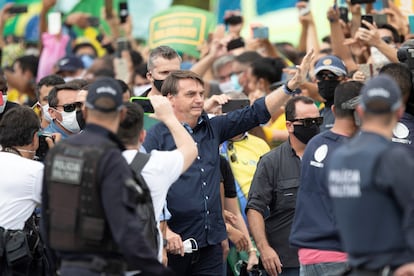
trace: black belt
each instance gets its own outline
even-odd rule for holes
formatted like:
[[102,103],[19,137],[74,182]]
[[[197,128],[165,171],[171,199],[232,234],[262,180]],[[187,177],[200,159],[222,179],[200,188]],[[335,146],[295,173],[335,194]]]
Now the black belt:
[[352,269],[350,274],[347,275],[354,276],[392,276],[394,271],[394,270],[389,267],[390,266],[387,266],[381,269],[373,270],[371,270],[358,268],[354,268]]
[[96,272],[106,273],[106,275],[121,275],[125,272],[126,266],[125,262],[120,260],[111,260],[95,257],[89,260],[62,260],[61,267],[77,267],[87,269]]

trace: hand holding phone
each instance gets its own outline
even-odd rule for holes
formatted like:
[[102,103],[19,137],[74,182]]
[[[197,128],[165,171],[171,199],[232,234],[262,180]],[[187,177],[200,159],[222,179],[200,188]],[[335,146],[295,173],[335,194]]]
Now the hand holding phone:
[[52,35],[56,35],[60,33],[61,31],[62,26],[61,13],[59,12],[51,12],[47,15],[48,21],[47,25],[48,29],[48,33]]
[[26,5],[14,5],[8,9],[8,13],[12,14],[16,14],[27,13],[28,11],[28,6]]
[[127,2],[119,2],[119,13],[120,23],[122,24],[126,22],[129,14],[128,10],[128,6]]
[[310,5],[308,1],[304,1],[302,0],[299,2],[304,2],[303,4],[298,7],[299,15],[299,16],[303,16],[309,14],[311,10],[310,7]]
[[349,21],[348,12],[348,8],[346,7],[339,7],[339,9],[340,19],[346,23],[350,22]]
[[98,28],[100,24],[100,21],[99,17],[90,16],[90,17],[87,18],[87,19],[89,26],[96,28]]
[[222,105],[222,113],[227,113],[235,110],[244,108],[245,107],[250,105],[250,103],[249,99],[230,99],[228,102]]
[[265,26],[261,27],[254,27],[253,30],[253,38],[264,39],[268,39],[269,35],[269,28]]
[[138,104],[143,108],[144,114],[150,114],[155,112],[153,107],[149,98],[147,97],[146,97],[135,96],[130,98],[130,102],[137,104]]
[[53,134],[51,133],[42,132],[39,137],[39,146],[36,152],[35,156],[36,156],[38,161],[43,161],[45,158],[47,154],[49,149],[49,145],[47,141],[45,140],[48,138],[52,139],[53,142],[55,142],[55,139]]
[[116,42],[116,56],[119,58],[121,58],[123,50],[124,51],[129,51],[130,49],[130,45],[128,39],[124,37],[120,37],[122,38],[118,38]]
[[361,27],[367,29],[369,29],[369,27],[365,25],[362,21],[364,20],[370,23],[371,24],[375,23],[374,22],[373,17],[372,15],[361,15]]

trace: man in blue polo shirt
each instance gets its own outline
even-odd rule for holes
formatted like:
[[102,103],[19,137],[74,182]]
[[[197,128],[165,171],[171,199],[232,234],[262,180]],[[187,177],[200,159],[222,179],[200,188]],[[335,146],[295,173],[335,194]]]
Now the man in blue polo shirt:
[[325,175],[326,164],[334,150],[354,135],[358,128],[355,122],[354,115],[355,108],[363,84],[355,81],[350,81],[338,85],[335,90],[334,103],[332,110],[335,117],[334,125],[331,129],[317,135],[309,141],[302,159],[300,183],[296,204],[296,210],[291,230],[290,243],[295,247],[299,248],[298,253],[301,275],[310,276],[322,275],[327,272],[331,275],[339,275],[347,269],[347,257],[341,245],[332,212],[332,205],[329,195],[324,175]]
[[[196,253],[181,255],[180,248],[168,256],[169,264],[178,275],[195,275],[199,274],[218,275],[222,274],[223,257],[221,243],[227,237],[221,210],[219,186],[220,181],[219,164],[219,145],[223,142],[260,124],[266,123],[270,118],[271,114],[281,107],[305,80],[314,51],[307,54],[294,77],[286,84],[264,98],[259,99],[251,106],[209,119],[203,111],[204,99],[204,83],[198,75],[189,71],[176,71],[169,74],[162,87],[162,94],[170,99],[176,116],[192,135],[198,146],[199,154],[192,166],[171,186],[167,198],[167,204],[172,216],[168,223],[171,230],[180,235],[182,240],[193,238],[197,241],[199,249]],[[163,150],[170,150],[176,147],[171,135],[165,125],[160,123],[149,130],[143,147],[149,152],[154,149]]]

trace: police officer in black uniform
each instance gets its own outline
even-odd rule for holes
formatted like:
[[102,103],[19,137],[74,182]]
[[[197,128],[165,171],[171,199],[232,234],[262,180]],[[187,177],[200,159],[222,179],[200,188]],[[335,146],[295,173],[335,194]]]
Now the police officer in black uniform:
[[131,170],[121,154],[124,147],[115,135],[121,120],[125,114],[125,109],[122,104],[122,90],[117,81],[111,78],[100,78],[90,85],[85,105],[86,128],[83,132],[57,144],[49,153],[46,160],[42,199],[42,208],[45,232],[50,247],[56,251],[61,260],[60,275],[123,275],[125,269],[142,271],[140,275],[171,275],[170,270],[164,267],[157,259],[157,252],[143,236],[140,217],[136,211],[138,196],[136,183]]
[[350,275],[414,275],[414,191],[413,187],[414,171],[414,159],[402,145],[391,142],[393,128],[403,113],[404,108],[401,98],[401,91],[393,79],[386,75],[380,75],[366,83],[362,90],[361,100],[357,110],[362,122],[361,133],[335,151],[328,165],[328,180],[329,190],[334,206],[335,215],[344,249],[348,253],[349,263],[353,269]]

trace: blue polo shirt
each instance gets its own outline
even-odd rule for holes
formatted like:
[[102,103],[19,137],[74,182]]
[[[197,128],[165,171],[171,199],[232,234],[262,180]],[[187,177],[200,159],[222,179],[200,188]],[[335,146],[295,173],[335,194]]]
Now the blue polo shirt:
[[48,126],[43,130],[46,133],[60,133],[61,135],[61,139],[65,139],[69,137],[69,134],[68,134],[59,127],[57,125],[53,119]]
[[301,169],[300,184],[296,202],[296,209],[289,240],[292,245],[299,248],[309,248],[323,250],[343,251],[340,241],[333,212],[333,208],[326,181],[326,167],[333,152],[349,138],[332,132],[328,130],[317,135],[310,140],[306,147],[302,158]]
[[[192,129],[186,126],[198,147],[199,155],[187,171],[170,187],[167,197],[167,204],[172,216],[168,223],[171,230],[181,235],[182,240],[192,237],[196,239],[200,248],[219,243],[227,237],[221,209],[220,194],[220,172],[219,145],[225,141],[258,125],[265,123],[270,119],[270,115],[265,105],[264,97],[255,101],[253,105],[236,111],[230,112],[225,115],[217,116],[209,119],[205,113],[200,117],[197,125]],[[163,123],[159,123],[148,131],[144,144],[145,149],[149,152],[154,149],[161,150],[174,150],[176,146],[169,130]]]

